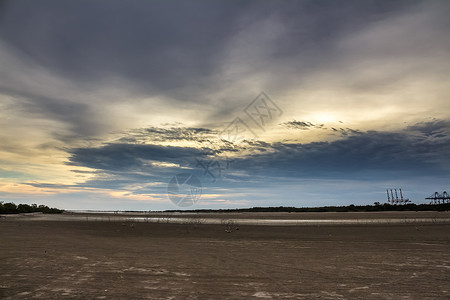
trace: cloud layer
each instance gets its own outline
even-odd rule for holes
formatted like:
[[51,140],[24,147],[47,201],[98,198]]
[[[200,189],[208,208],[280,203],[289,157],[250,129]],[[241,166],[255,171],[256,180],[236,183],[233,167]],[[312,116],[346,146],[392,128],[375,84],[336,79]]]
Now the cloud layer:
[[[162,208],[167,180],[177,172],[195,171],[210,188],[203,205],[238,206],[260,201],[264,194],[257,192],[264,186],[279,185],[265,194],[274,196],[282,191],[287,205],[301,191],[313,199],[325,198],[345,204],[349,194],[329,198],[312,196],[297,183],[312,179],[317,187],[328,186],[329,180],[344,180],[362,192],[383,190],[388,178],[394,184],[428,178],[425,182],[440,182],[432,188],[446,189],[439,183],[449,177],[448,165],[450,108],[448,79],[450,75],[449,1],[274,1],[270,0],[226,1],[215,0],[185,1],[78,1],[71,3],[14,0],[0,2],[0,192],[4,198],[37,195],[64,195],[62,207],[90,206],[82,198],[91,199],[97,208],[111,198],[134,207],[133,201]],[[237,143],[221,139],[220,132],[237,117],[241,117],[246,106],[264,90],[284,112],[275,122],[260,130],[255,138]],[[211,182],[208,169],[223,172],[222,181]]]

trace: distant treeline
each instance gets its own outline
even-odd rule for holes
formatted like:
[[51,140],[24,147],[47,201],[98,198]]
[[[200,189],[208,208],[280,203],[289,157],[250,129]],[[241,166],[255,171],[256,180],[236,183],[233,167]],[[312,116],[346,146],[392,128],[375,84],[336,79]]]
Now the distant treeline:
[[374,205],[369,205],[357,206],[353,205],[345,206],[336,206],[314,207],[303,207],[299,208],[295,207],[259,207],[236,209],[220,209],[216,210],[212,209],[182,210],[168,210],[165,212],[194,212],[198,213],[219,212],[229,213],[238,212],[364,212],[387,211],[450,211],[450,203],[442,204],[412,204],[400,205],[380,204],[376,202]]
[[4,203],[0,200],[0,214],[10,214],[27,213],[40,212],[50,214],[56,214],[64,212],[64,210],[56,209],[58,208],[51,208],[47,206],[43,205],[31,204],[32,205],[24,204],[19,204],[17,205],[13,203]]

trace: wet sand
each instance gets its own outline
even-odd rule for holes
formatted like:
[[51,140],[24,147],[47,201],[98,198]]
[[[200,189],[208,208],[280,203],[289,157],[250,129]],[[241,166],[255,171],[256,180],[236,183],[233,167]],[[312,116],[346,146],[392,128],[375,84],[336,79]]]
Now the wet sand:
[[[0,299],[250,299],[448,299],[450,295],[450,230],[449,213],[423,212],[389,213],[279,213],[195,215],[169,216],[192,219],[183,223],[143,222],[128,218],[169,217],[134,214],[121,216],[129,219],[113,219],[109,214],[89,214],[65,216],[20,216],[0,218]],[[345,224],[316,222],[305,225],[283,226],[269,225],[259,226],[237,221],[231,228],[233,232],[227,232],[230,219],[261,220],[410,220],[410,222]],[[199,221],[207,218],[225,220],[219,224],[206,224]],[[420,219],[433,220],[425,222],[412,222]]]
[[162,212],[151,212],[133,213],[123,212],[119,213],[109,212],[98,213],[78,212],[70,212],[55,215],[38,213],[13,215],[4,215],[3,218],[14,219],[19,219],[25,221],[81,221],[104,222],[134,222],[157,223],[189,224],[193,223],[214,225],[232,222],[244,225],[270,225],[283,226],[312,225],[367,224],[395,224],[450,223],[450,212],[423,212],[406,211],[402,212],[330,212],[316,213],[312,212],[288,213],[283,212],[243,213],[190,213],[176,212],[172,213]]

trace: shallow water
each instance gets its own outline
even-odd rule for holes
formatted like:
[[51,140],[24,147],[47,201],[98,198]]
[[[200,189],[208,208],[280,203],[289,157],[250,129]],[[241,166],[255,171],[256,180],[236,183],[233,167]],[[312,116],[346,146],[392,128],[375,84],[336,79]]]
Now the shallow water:
[[422,223],[450,223],[450,219],[415,218],[408,219],[406,218],[393,218],[371,219],[294,219],[287,220],[285,219],[231,219],[209,218],[184,218],[170,217],[164,218],[148,217],[130,217],[125,220],[138,222],[161,223],[188,224],[228,224],[230,223],[246,225],[280,225],[289,226],[299,225],[338,224],[399,224]]
[[83,215],[74,214],[68,215],[56,215],[34,214],[26,215],[10,215],[5,218],[10,219],[19,219],[29,221],[81,221],[104,222],[135,222],[158,223],[183,224],[203,224],[218,225],[222,224],[257,225],[291,226],[310,225],[338,225],[391,224],[424,224],[422,223],[437,224],[450,223],[450,218],[406,218],[365,218],[343,219],[275,219],[223,218],[205,217],[207,218],[189,217],[141,217],[122,215],[97,215],[93,214]]

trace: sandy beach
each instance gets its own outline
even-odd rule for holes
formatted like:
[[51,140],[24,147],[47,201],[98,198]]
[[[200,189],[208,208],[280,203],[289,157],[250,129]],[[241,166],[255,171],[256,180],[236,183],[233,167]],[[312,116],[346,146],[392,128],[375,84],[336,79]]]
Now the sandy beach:
[[[450,295],[450,225],[448,212],[396,212],[392,213],[285,213],[182,215],[183,222],[146,222],[138,218],[155,216],[132,214],[117,216],[105,214],[10,216],[0,218],[0,298],[5,299],[266,299],[448,299]],[[235,220],[309,220],[308,225],[266,224],[262,226]],[[408,220],[404,222],[338,223],[337,220],[395,220]],[[207,218],[225,220],[218,224],[208,224]],[[174,218],[179,216],[158,214],[159,217]]]

